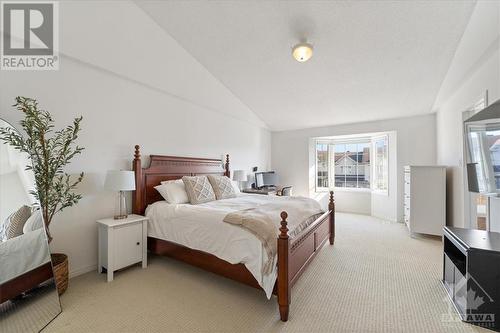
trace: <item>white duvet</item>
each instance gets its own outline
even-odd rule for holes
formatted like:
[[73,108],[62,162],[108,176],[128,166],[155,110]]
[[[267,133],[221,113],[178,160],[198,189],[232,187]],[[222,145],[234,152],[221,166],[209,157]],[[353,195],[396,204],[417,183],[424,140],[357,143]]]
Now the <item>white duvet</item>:
[[[267,254],[261,242],[250,232],[240,227],[222,222],[227,213],[250,208],[269,203],[289,199],[282,197],[239,193],[237,198],[218,200],[198,205],[184,204],[169,204],[165,201],[159,201],[149,205],[146,211],[146,215],[149,219],[148,236],[169,241],[194,249],[209,253],[232,264],[243,263],[255,278],[265,292],[267,297],[271,297],[277,275],[277,269],[275,264],[277,257],[273,258],[274,262],[272,272],[266,275],[262,275],[262,267],[267,261]],[[280,220],[279,214],[275,219]]]
[[13,238],[12,238],[4,242],[0,242],[0,285],[18,276],[28,272],[51,261],[48,249],[46,236],[44,228],[41,228]]

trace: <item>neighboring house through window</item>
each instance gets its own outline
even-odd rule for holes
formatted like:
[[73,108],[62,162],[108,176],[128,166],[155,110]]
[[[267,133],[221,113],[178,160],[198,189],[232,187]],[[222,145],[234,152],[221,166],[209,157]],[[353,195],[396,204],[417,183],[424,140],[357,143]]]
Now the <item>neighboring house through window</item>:
[[335,187],[352,188],[370,188],[370,143],[369,139],[361,142],[339,143],[333,143],[334,157],[334,169]]
[[384,135],[352,137],[346,138],[317,139],[316,144],[316,192],[326,191],[331,188],[340,189],[355,189],[366,190],[387,191],[388,187],[388,135]]

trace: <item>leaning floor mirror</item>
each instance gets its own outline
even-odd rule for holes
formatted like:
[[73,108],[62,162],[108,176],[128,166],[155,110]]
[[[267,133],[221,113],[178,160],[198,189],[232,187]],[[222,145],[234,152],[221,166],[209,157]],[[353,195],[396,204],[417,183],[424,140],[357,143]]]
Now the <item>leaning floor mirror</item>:
[[[62,311],[57,290],[55,284],[48,242],[42,216],[37,207],[37,203],[31,192],[35,190],[34,174],[27,166],[31,163],[27,155],[0,141],[0,332],[39,332]],[[15,130],[13,126],[0,118],[0,128],[11,128]]]

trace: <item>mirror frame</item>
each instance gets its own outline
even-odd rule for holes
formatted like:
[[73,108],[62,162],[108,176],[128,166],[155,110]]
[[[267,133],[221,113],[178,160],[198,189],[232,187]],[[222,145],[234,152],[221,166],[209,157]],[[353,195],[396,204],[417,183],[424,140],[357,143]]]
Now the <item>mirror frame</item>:
[[[57,297],[57,300],[59,308],[57,313],[52,317],[46,319],[46,322],[39,324],[42,326],[35,328],[41,331],[46,327],[56,318],[62,313],[62,306],[55,279],[55,274],[52,259],[52,257],[49,262],[21,274],[7,281],[0,285],[0,289],[4,290],[0,298],[0,304],[16,298],[26,292],[36,288],[42,283],[52,279],[51,285],[52,284]],[[51,255],[50,246],[48,241],[48,237],[42,215],[43,228],[45,237],[45,243],[50,257]],[[0,117],[0,122],[4,122],[6,127],[10,127],[20,134],[23,135],[12,123]],[[16,312],[24,310],[24,307],[19,307]],[[32,188],[37,192],[36,182]],[[7,144],[7,143],[0,141],[0,144]],[[28,159],[28,164],[33,162],[29,159]],[[29,300],[32,302],[36,300]]]

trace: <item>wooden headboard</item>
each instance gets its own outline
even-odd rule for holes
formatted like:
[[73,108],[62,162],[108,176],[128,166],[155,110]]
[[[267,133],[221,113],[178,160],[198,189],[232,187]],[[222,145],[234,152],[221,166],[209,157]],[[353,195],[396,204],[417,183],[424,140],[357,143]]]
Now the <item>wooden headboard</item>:
[[133,213],[143,215],[147,206],[150,204],[163,199],[154,187],[160,184],[161,181],[179,179],[185,176],[215,174],[224,175],[230,178],[229,163],[229,155],[226,155],[226,160],[224,164],[223,159],[213,159],[154,155],[150,155],[150,165],[146,168],[142,168],[141,162],[140,147],[136,144],[133,165],[133,169],[135,173],[136,190],[133,193],[133,200],[132,209]]

